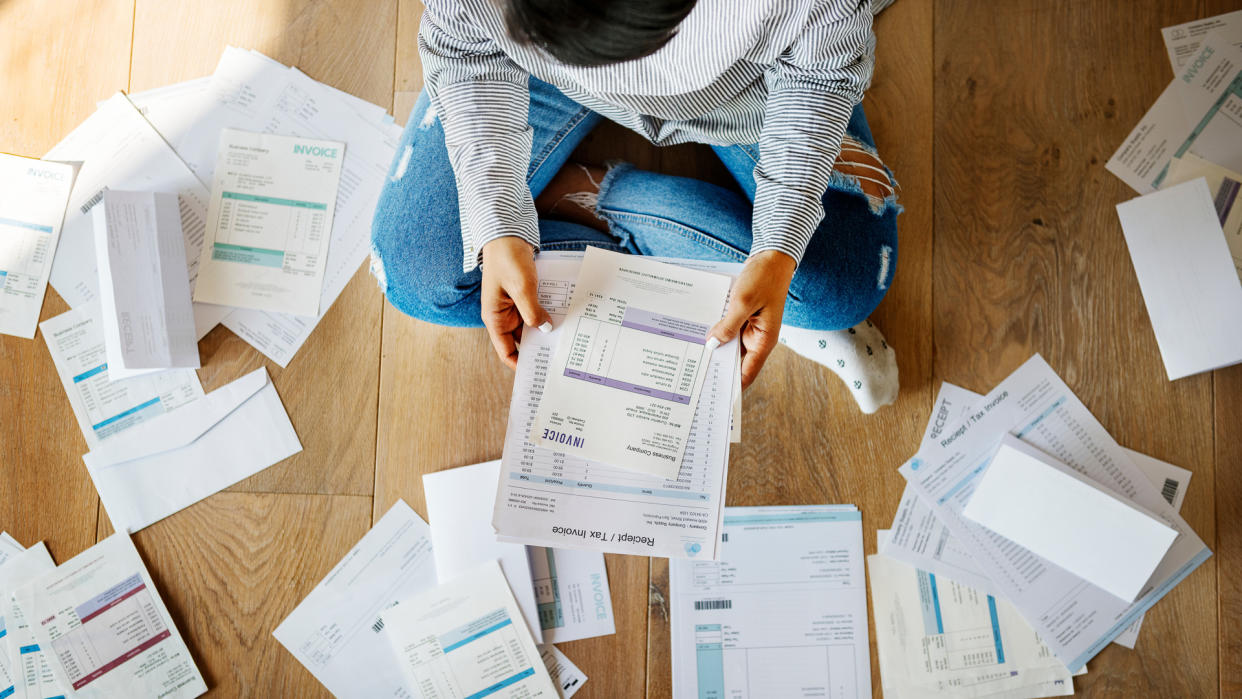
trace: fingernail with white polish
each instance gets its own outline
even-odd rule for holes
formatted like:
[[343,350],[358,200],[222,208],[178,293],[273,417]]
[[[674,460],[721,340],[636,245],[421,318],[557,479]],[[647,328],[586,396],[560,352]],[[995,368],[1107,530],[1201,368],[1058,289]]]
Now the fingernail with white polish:
[[705,347],[707,352],[711,352],[720,346],[721,342],[714,336],[710,336],[705,343]]
[[552,331],[553,327],[550,321],[546,321],[538,327],[538,330],[543,333],[548,333]]

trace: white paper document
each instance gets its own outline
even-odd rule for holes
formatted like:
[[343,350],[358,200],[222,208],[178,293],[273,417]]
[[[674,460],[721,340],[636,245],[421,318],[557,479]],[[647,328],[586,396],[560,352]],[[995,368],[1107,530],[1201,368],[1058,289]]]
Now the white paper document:
[[345,147],[343,143],[225,129],[221,134],[208,217],[207,234],[200,263],[201,272],[194,299],[201,302],[317,317]]
[[450,469],[422,476],[438,580],[444,584],[492,560],[498,561],[521,611],[529,631],[537,643],[544,642],[526,545],[499,542],[488,518],[494,508],[500,465],[498,461]]
[[677,266],[643,257],[587,248],[566,314],[530,434],[533,445],[664,478],[674,478],[679,470],[713,346],[707,343],[707,332],[722,316],[732,280],[726,276]]
[[[900,472],[964,548],[1001,596],[1008,598],[1071,672],[1076,671],[1212,554],[1127,455],[1038,354],[986,395],[967,416],[947,424],[936,439],[900,468]],[[968,520],[961,514],[1000,439],[1007,432],[1159,517],[1179,535],[1135,602],[1130,604]]]
[[[992,583],[973,561],[966,550],[945,525],[936,518],[932,508],[921,501],[913,487],[907,484],[894,519],[894,529],[881,538],[878,544],[879,553],[935,575],[961,583],[987,594],[998,595]],[[936,397],[932,414],[923,437],[921,450],[937,439],[949,423],[972,412],[973,407],[984,396],[944,381]],[[1129,449],[1123,450],[1160,492],[1165,501],[1180,511],[1192,473],[1187,470]],[[1113,641],[1132,649],[1137,641],[1142,620],[1141,615]]]
[[872,696],[863,556],[861,514],[850,504],[797,507],[726,508],[721,561],[671,560],[669,570],[673,688],[673,699],[799,697],[846,699]]
[[[13,557],[0,568],[0,614],[4,619],[5,634],[0,645],[0,652],[6,655],[4,666],[11,677],[11,699],[52,699],[66,696],[67,692],[57,679],[49,661],[47,648],[39,644],[29,620],[40,618],[27,615],[25,608],[14,598],[14,593],[21,587],[49,571],[55,570],[55,566],[43,542],[39,542],[27,550]],[[0,686],[0,691],[8,691]]]
[[[1010,603],[962,584],[913,567],[882,554],[868,556],[869,577],[876,624],[876,642],[884,696],[888,699],[920,699],[931,695],[944,699],[972,699],[981,698],[1025,699],[1073,695],[1072,676]],[[877,536],[881,550],[889,532],[878,529]]]
[[1242,362],[1242,288],[1205,179],[1197,179],[1116,205],[1122,228],[1165,367],[1170,380]]
[[[501,540],[560,548],[583,548],[606,552],[666,557],[717,558],[729,448],[729,429],[738,352],[732,343],[713,351],[677,477],[663,480],[641,473],[534,446],[528,439],[557,341],[566,324],[563,320],[578,275],[579,257],[540,255],[537,259],[540,304],[552,315],[556,328],[550,334],[531,332],[524,334],[509,413],[499,490],[492,522]],[[678,264],[728,275],[736,274],[740,265],[682,260]]]
[[1187,139],[1190,129],[1182,108],[1183,88],[1176,79],[1171,81],[1152,106],[1106,163],[1107,169],[1141,195],[1156,191],[1166,173],[1168,164],[1175,152]]
[[558,690],[562,699],[569,699],[580,689],[587,680],[587,676],[553,644],[539,646],[539,652],[552,681]]
[[1190,152],[1233,171],[1242,170],[1242,48],[1230,43],[1230,37],[1218,32],[1212,32],[1206,38],[1195,57],[1189,61],[1178,74],[1177,83],[1181,85],[1181,103],[1187,124],[1193,127],[1190,134],[1173,155],[1178,158]]
[[604,558],[601,552],[578,549],[558,549],[535,546],[527,547],[544,644],[566,642],[615,633],[615,621]]
[[44,161],[0,153],[0,334],[29,338],[34,336],[74,176],[72,165]]
[[[96,298],[99,294],[97,263],[91,210],[102,200],[105,189],[177,193],[179,200],[188,275],[192,288],[198,275],[198,262],[204,237],[209,192],[152,126],[142,116],[123,94],[118,93],[103,103],[99,109],[45,155],[45,159],[80,164],[64,219],[64,226],[51,271],[50,283],[71,307],[75,308]],[[196,335],[201,338],[230,311],[225,307],[195,305]]]
[[1188,153],[1180,158],[1174,158],[1164,185],[1168,187],[1203,177],[1206,182],[1231,255],[1240,280],[1242,280],[1242,175]]
[[1137,597],[1177,536],[1176,531],[1155,517],[1011,435],[1006,435],[975,484],[971,496],[962,511],[963,516],[1075,575],[1131,603]]
[[31,624],[39,645],[44,648],[57,680],[81,699],[112,697],[187,699],[206,693],[206,686],[129,536],[122,532],[113,535],[56,568],[27,583],[15,593],[17,601],[38,624]]
[[82,457],[115,530],[135,532],[301,451],[302,447],[278,395],[262,367],[173,412],[152,419],[104,443]]
[[174,194],[109,190],[92,211],[99,276],[101,315],[110,377],[114,380],[171,368],[198,368],[200,364],[178,197]]
[[1189,62],[1196,58],[1199,54],[1201,46],[1207,36],[1213,32],[1221,32],[1232,45],[1242,48],[1242,10],[1232,12],[1168,27],[1162,29],[1162,33],[1174,74],[1181,74]]
[[211,183],[221,130],[229,128],[343,142],[346,148],[319,304],[320,315],[314,318],[248,309],[234,309],[222,324],[281,366],[287,366],[368,255],[373,211],[402,133],[383,109],[337,91],[258,53],[230,47],[224,53],[214,73],[204,85],[195,81],[176,89],[134,95],[135,102],[147,110],[148,117],[203,182]]
[[463,699],[488,696],[497,699],[554,699],[559,696],[527,628],[499,565],[491,561],[453,581],[415,595],[382,613],[383,624],[409,682],[426,699]]
[[423,696],[409,684],[384,629],[380,614],[415,594],[436,587],[436,578],[429,528],[403,500],[398,500],[390,509],[274,631],[272,635],[338,699],[417,699]]
[[194,370],[174,370],[117,381],[110,381],[98,300],[85,304],[43,322],[40,328],[88,447],[93,450],[109,439],[144,422],[193,402],[204,394]]

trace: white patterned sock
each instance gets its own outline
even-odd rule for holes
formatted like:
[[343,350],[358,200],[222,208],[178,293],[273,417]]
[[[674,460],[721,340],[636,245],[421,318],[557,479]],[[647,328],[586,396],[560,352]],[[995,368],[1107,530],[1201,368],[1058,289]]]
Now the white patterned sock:
[[851,328],[834,331],[818,331],[782,326],[779,341],[798,354],[829,368],[844,381],[863,413],[869,414],[894,401],[898,393],[899,383],[895,351],[888,346],[881,332],[868,319]]

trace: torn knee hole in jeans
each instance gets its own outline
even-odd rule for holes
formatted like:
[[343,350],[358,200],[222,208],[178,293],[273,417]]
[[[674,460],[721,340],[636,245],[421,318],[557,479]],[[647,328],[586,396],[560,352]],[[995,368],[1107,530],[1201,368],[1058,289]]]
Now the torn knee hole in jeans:
[[890,205],[895,205],[897,185],[891,173],[872,148],[848,135],[842,139],[841,150],[833,169],[830,184],[831,188],[861,194],[866,198],[873,213],[880,214]]
[[387,294],[387,285],[386,274],[383,261],[376,248],[372,246],[370,259],[369,270],[372,275],[375,279],[382,293]]

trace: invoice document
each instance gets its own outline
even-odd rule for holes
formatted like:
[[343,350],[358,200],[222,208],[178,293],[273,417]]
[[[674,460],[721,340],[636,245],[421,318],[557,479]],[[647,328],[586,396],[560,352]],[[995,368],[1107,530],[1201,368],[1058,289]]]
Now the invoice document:
[[109,438],[141,423],[190,403],[204,394],[194,370],[186,369],[169,371],[117,381],[110,381],[98,299],[47,320],[39,326],[88,447],[94,450]]
[[1172,160],[1169,174],[1163,186],[1168,187],[1200,178],[1205,179],[1232,258],[1240,280],[1242,280],[1242,174],[1229,170],[1189,153]]
[[722,535],[723,547],[721,561],[671,560],[669,571],[670,613],[674,699],[801,697],[848,699],[872,696],[863,557],[861,514],[850,504],[798,507],[726,508]]
[[101,315],[110,377],[114,380],[171,368],[198,368],[200,363],[178,199],[176,194],[109,190],[93,210],[95,245],[98,261]]
[[1194,60],[1199,54],[1201,46],[1207,36],[1214,32],[1221,32],[1232,45],[1242,48],[1242,9],[1212,17],[1163,28],[1162,34],[1174,74],[1181,74],[1188,62]]
[[537,643],[543,643],[542,627],[534,590],[530,560],[524,545],[498,541],[488,515],[494,508],[500,465],[497,460],[480,464],[449,469],[423,475],[424,489],[438,581],[447,583],[486,562],[497,560],[521,611],[528,629]]
[[37,624],[31,624],[37,641],[44,649],[57,680],[77,697],[116,697],[186,699],[204,694],[208,689],[128,534],[122,532],[114,534],[58,567],[28,582],[14,594],[18,603]]
[[74,178],[74,168],[68,164],[44,161],[0,153],[0,280],[0,333],[33,339]]
[[[0,696],[11,697],[16,693],[15,682],[16,675],[12,661],[9,657],[7,650],[7,639],[8,633],[5,618],[8,596],[4,586],[0,584]],[[3,572],[4,566],[10,559],[24,552],[25,548],[6,532],[0,532],[0,578],[6,576]]]
[[1234,171],[1242,170],[1242,48],[1234,43],[1239,39],[1216,31],[1208,35],[1197,53],[1178,73],[1177,83],[1182,86],[1181,103],[1187,123],[1193,125],[1191,134],[1174,155],[1178,157],[1190,152]]
[[1116,205],[1118,215],[1169,380],[1172,380],[1242,362],[1242,287],[1206,181],[1200,178]]
[[[893,528],[878,544],[879,553],[941,577],[959,582],[987,594],[999,595],[989,578],[981,572],[966,550],[945,525],[936,518],[932,508],[918,498],[917,492],[907,484],[894,519]],[[1174,509],[1180,511],[1192,473],[1187,470],[1129,449],[1123,450]],[[920,448],[937,439],[951,421],[973,412],[972,408],[984,396],[951,383],[942,382]],[[1142,621],[1140,616],[1113,642],[1132,649],[1137,641]]]
[[416,699],[423,696],[409,684],[388,639],[381,613],[406,599],[437,584],[429,528],[405,502],[399,499],[274,631],[273,636],[336,697],[366,699]]
[[1076,471],[1010,435],[1005,435],[975,484],[972,495],[962,511],[963,516],[1065,570],[1131,603],[1137,596],[1178,535],[1176,531],[1156,517],[1086,478]]
[[286,367],[369,254],[371,221],[378,196],[389,172],[403,130],[394,125],[384,109],[325,86],[258,53],[230,47],[224,51],[215,72],[195,97],[193,85],[180,91],[189,94],[141,93],[132,99],[147,110],[148,118],[204,183],[211,183],[221,129],[231,128],[345,142],[346,148],[325,268],[318,318],[248,309],[235,309],[223,320],[224,325],[279,365]]
[[382,613],[383,622],[409,683],[426,699],[466,699],[485,696],[500,699],[554,699],[559,696],[527,628],[499,565],[491,561],[451,582],[417,594]]
[[677,476],[714,343],[708,344],[707,332],[722,316],[731,281],[728,276],[680,267],[641,256],[628,255],[590,247],[585,252],[548,375],[529,437],[533,445],[664,478]]
[[194,299],[201,302],[317,317],[326,259],[345,147],[343,143],[224,129],[221,134],[207,223],[207,233],[200,262],[201,272]]
[[[1207,547],[1040,356],[1035,355],[983,398],[970,414],[945,426],[940,436],[899,469],[940,521],[944,523],[999,592],[1017,608],[1071,672],[1078,669],[1212,554]],[[1008,432],[1156,515],[1179,533],[1177,539],[1135,602],[1130,604],[967,520],[961,513],[1001,436]]]
[[1107,162],[1106,168],[1138,193],[1145,194],[1156,191],[1165,174],[1169,161],[1188,137],[1190,129],[1181,105],[1183,89],[1175,78],[1169,84]]
[[[876,623],[876,643],[884,695],[888,699],[917,699],[932,695],[945,699],[1032,699],[1036,697],[1073,695],[1072,675],[1039,638],[1035,631],[1006,600],[911,566],[879,553],[866,558]],[[888,532],[878,529],[877,538],[881,549]]]
[[66,692],[58,681],[49,662],[47,648],[40,646],[29,623],[30,617],[14,597],[14,592],[31,580],[56,568],[42,541],[27,550],[13,557],[0,568],[0,614],[5,620],[5,635],[0,646],[0,653],[6,654],[6,663],[12,678],[12,699],[51,699],[65,696]]
[[114,530],[135,532],[301,451],[301,444],[277,393],[262,367],[172,412],[156,416],[108,440],[82,457]]
[[[664,480],[569,454],[535,447],[528,438],[556,343],[566,324],[563,320],[577,277],[580,256],[544,255],[537,257],[540,303],[553,316],[555,328],[550,334],[531,332],[524,335],[510,407],[498,496],[492,522],[501,540],[562,548],[585,548],[599,551],[665,557],[716,558],[729,452],[729,423],[733,402],[733,374],[738,371],[738,351],[730,345],[713,351],[680,470],[674,478]],[[738,264],[680,260],[678,264],[734,276],[740,268]]]
[[[99,109],[45,155],[45,159],[80,164],[70,197],[62,233],[50,274],[50,283],[71,307],[75,308],[98,297],[98,272],[91,210],[101,202],[106,189],[170,192],[178,194],[188,276],[192,288],[197,279],[199,258],[204,236],[209,192],[123,94],[118,93],[102,103]],[[230,311],[227,307],[195,305],[196,334],[200,339]]]
[[603,553],[579,549],[559,549],[536,546],[527,547],[542,636],[545,643],[567,642],[615,633],[615,622],[608,579]]
[[569,658],[554,645],[549,644],[539,646],[539,652],[552,681],[558,690],[562,699],[569,699],[581,688],[588,678]]

